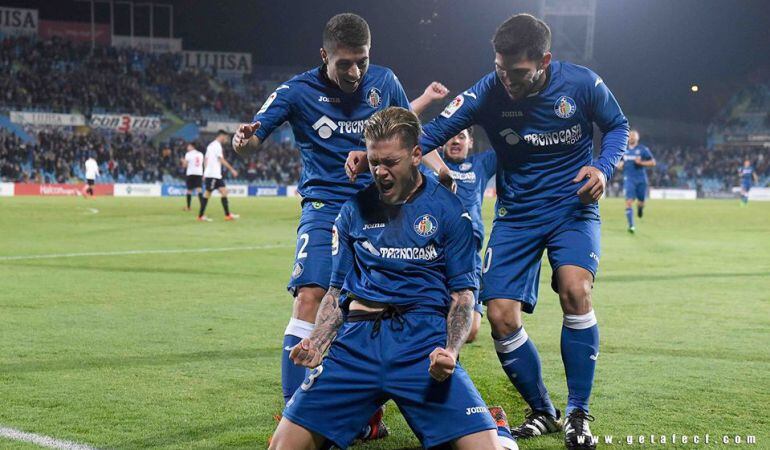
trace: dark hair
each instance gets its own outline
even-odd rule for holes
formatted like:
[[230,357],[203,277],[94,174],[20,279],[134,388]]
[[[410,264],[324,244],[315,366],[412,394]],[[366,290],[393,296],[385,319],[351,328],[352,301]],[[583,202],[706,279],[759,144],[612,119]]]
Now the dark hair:
[[551,31],[546,23],[529,14],[515,14],[499,26],[494,35],[492,41],[495,52],[510,56],[525,56],[530,60],[540,60],[544,54],[550,51],[551,41]]
[[219,129],[217,132],[217,137],[221,135],[224,135],[229,136],[229,133],[226,131],[222,129]]
[[323,33],[323,48],[327,50],[332,50],[340,45],[350,48],[356,48],[371,44],[371,37],[368,23],[361,17],[352,13],[343,13],[334,16],[329,20],[325,26]]
[[417,116],[412,112],[404,108],[398,107],[389,107],[379,111],[370,117],[366,122],[363,133],[366,141],[374,141],[389,140],[394,137],[398,136],[403,147],[410,149],[417,145],[421,130],[420,122]]

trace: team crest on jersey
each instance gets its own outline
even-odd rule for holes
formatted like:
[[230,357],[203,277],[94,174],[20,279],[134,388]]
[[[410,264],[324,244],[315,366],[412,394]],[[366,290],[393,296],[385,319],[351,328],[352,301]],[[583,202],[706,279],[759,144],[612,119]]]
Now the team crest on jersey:
[[379,89],[373,87],[369,91],[367,97],[367,102],[370,107],[375,108],[379,107],[382,101],[382,97],[381,93]]
[[471,169],[472,167],[472,163],[468,162],[467,162],[460,164],[459,169],[461,171],[466,171]]
[[464,99],[463,95],[458,95],[452,102],[448,104],[440,115],[446,118],[450,118],[464,103]]
[[429,214],[425,214],[417,218],[414,224],[414,229],[417,234],[423,237],[428,237],[434,234],[438,228],[438,224],[435,218]]
[[302,274],[304,269],[303,265],[299,262],[296,262],[293,269],[292,274],[292,278],[296,279],[297,278]]
[[555,114],[559,117],[563,119],[569,118],[573,116],[576,110],[576,104],[574,100],[570,97],[566,96],[561,96],[555,103],[554,108]]

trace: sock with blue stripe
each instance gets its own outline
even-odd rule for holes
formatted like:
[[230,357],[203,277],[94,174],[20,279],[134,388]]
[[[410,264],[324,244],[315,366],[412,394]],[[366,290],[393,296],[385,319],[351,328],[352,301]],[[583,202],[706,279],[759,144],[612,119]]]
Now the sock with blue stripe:
[[543,382],[540,358],[536,348],[522,327],[509,335],[501,338],[493,338],[496,351],[503,368],[508,377],[533,411],[545,412],[552,416],[556,416],[556,411],[551,401],[547,390]]
[[568,402],[566,410],[567,414],[576,409],[581,409],[585,412],[589,412],[589,398],[591,393],[594,377],[596,362],[599,352],[599,337],[598,326],[594,311],[592,309],[589,313],[582,315],[564,315],[561,339],[561,352],[566,374],[568,390]]

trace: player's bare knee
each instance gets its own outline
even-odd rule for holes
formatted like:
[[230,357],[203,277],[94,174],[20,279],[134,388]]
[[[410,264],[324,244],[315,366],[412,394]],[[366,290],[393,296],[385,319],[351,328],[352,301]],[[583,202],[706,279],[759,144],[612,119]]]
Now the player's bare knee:
[[494,336],[501,337],[511,334],[523,325],[522,320],[520,302],[504,299],[498,299],[487,302],[487,316]]
[[294,300],[293,317],[294,317],[307,322],[314,323],[318,309],[325,293],[325,289],[318,287],[304,287],[299,289]]
[[565,314],[578,315],[586,314],[592,310],[592,284],[590,280],[582,279],[572,279],[559,288],[559,295],[562,309]]

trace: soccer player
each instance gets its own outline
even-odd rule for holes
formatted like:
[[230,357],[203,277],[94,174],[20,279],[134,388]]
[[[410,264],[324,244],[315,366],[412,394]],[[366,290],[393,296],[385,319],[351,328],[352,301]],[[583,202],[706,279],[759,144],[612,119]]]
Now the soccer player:
[[[476,250],[476,264],[478,276],[481,277],[482,259],[480,254],[484,240],[484,225],[482,217],[482,206],[486,185],[495,174],[497,169],[497,157],[493,149],[468,155],[473,146],[473,127],[461,131],[443,146],[442,156],[457,186],[456,193],[463,205],[470,214],[472,219],[474,239]],[[483,310],[482,304],[478,301],[475,306],[475,312],[470,333],[466,342],[473,342],[480,327]]]
[[222,177],[222,166],[226,167],[234,177],[238,177],[238,173],[223,156],[223,144],[229,141],[229,136],[227,132],[223,130],[219,130],[216,137],[207,147],[205,155],[204,183],[205,187],[205,193],[202,199],[197,221],[212,221],[205,214],[205,209],[213,191],[218,190],[221,195],[221,202],[224,210],[226,222],[239,218],[239,215],[230,213],[227,188]]
[[[481,125],[489,137],[498,159],[497,188],[498,198],[495,224],[486,250],[480,298],[486,305],[496,350],[503,369],[531,409],[524,422],[513,432],[522,438],[557,432],[564,426],[566,447],[572,449],[594,449],[595,445],[590,429],[589,401],[598,354],[599,334],[591,293],[600,254],[600,227],[598,203],[627,144],[628,123],[615,99],[601,78],[587,68],[553,60],[550,52],[551,32],[545,23],[528,14],[517,14],[505,21],[494,34],[495,70],[453,100],[438,117],[425,126],[420,146],[427,151],[437,148],[474,123]],[[568,387],[566,418],[560,422],[560,414],[551,401],[542,379],[540,359],[536,349],[523,327],[522,312],[533,313],[537,300],[541,256],[546,248],[553,273],[551,287],[558,293],[563,313],[561,346]],[[604,134],[599,159],[592,159],[594,122]],[[353,172],[366,166],[363,161]]]
[[643,211],[648,185],[648,181],[645,167],[655,167],[656,162],[652,153],[649,148],[644,145],[639,144],[639,131],[631,129],[629,133],[628,140],[628,146],[622,160],[619,163],[617,167],[623,170],[626,205],[625,212],[628,224],[628,231],[633,234],[635,230],[632,205],[635,198],[637,202],[637,214],[640,219],[643,217]]
[[739,174],[741,183],[741,206],[747,206],[749,198],[749,192],[752,186],[753,182],[758,182],[758,178],[753,168],[749,159],[745,159],[743,165],[739,170]]
[[203,164],[204,155],[196,149],[194,143],[188,143],[186,153],[184,157],[181,161],[182,165],[186,170],[186,206],[185,211],[191,211],[191,197],[193,193],[196,193],[202,206],[203,201],[202,188]]
[[95,183],[95,179],[100,175],[98,164],[93,155],[89,155],[89,157],[85,163],[85,176],[87,184],[86,190],[86,194],[92,198],[94,197],[94,192],[93,187]]
[[[344,203],[335,221],[332,242],[333,265],[330,287],[321,304],[314,331],[290,352],[292,360],[315,369],[289,401],[271,443],[271,450],[321,448],[327,438],[340,448],[347,448],[370,415],[386,401],[393,398],[423,446],[427,448],[449,443],[456,449],[502,449],[495,433],[496,426],[471,380],[457,360],[461,348],[469,332],[477,283],[474,258],[475,247],[470,217],[457,197],[434,180],[420,174],[421,151],[417,143],[421,129],[418,117],[405,109],[394,107],[375,113],[364,127],[367,151],[374,182]],[[321,364],[324,351],[329,347],[329,353]]]
[[[342,204],[356,192],[372,181],[368,172],[351,181],[346,175],[345,162],[350,150],[365,147],[362,135],[365,121],[374,113],[389,106],[411,107],[399,80],[389,68],[369,64],[371,42],[369,26],[363,18],[355,14],[345,13],[331,17],[323,30],[323,45],[320,51],[322,66],[296,76],[278,87],[264,103],[251,124],[242,124],[233,138],[233,148],[241,154],[249,147],[257,147],[279,126],[287,120],[291,125],[302,156],[303,168],[298,190],[303,199],[295,252],[295,260],[288,288],[294,298],[292,314],[284,333],[282,363],[282,383],[284,400],[288,401],[305,378],[306,368],[293,364],[289,357],[290,350],[312,332],[319,305],[328,287],[331,273],[332,226]],[[436,99],[447,93],[433,83],[423,95]],[[446,167],[437,156],[431,167],[441,171],[444,180],[449,179]]]

